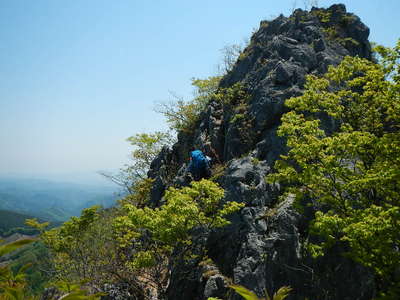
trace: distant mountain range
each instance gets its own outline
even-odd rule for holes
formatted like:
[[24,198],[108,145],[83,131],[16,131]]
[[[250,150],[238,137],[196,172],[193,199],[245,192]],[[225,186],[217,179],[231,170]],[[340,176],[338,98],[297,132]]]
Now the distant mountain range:
[[116,193],[117,188],[106,186],[94,186],[69,183],[54,182],[40,179],[26,179],[0,178],[0,210],[19,213],[41,218],[44,220],[57,221],[64,221],[74,215],[79,215],[82,209],[97,204],[106,207],[112,206],[117,198]]

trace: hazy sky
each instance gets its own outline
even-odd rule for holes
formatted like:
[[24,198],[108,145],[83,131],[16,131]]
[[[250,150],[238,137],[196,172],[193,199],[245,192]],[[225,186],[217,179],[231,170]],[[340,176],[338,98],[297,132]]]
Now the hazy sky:
[[[100,0],[0,0],[0,173],[18,173],[33,174],[91,172],[118,169],[127,159],[130,148],[125,139],[135,133],[166,128],[162,117],[153,111],[154,102],[169,99],[169,90],[187,97],[191,95],[190,78],[214,75],[221,57],[220,49],[229,44],[242,42],[259,24],[260,20],[273,18],[281,13],[289,15],[296,0],[237,1],[231,0],[176,1]],[[341,2],[346,4],[348,11],[356,13],[371,29],[370,40],[392,47],[400,35],[399,0],[349,0]],[[325,7],[336,1],[321,0],[319,4]],[[304,8],[304,1],[299,0],[296,5]]]

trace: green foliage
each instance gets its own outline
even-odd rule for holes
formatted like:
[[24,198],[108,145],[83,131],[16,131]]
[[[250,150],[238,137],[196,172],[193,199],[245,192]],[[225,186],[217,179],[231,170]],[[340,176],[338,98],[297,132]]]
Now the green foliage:
[[230,285],[229,287],[235,290],[235,292],[242,296],[244,299],[249,300],[284,300],[289,294],[292,289],[290,287],[286,286],[282,287],[274,294],[272,298],[271,298],[266,291],[265,295],[266,293],[265,298],[259,298],[256,294],[244,287],[240,285]]
[[21,239],[4,245],[0,245],[0,257],[5,255],[18,249],[25,245],[29,244],[35,241],[35,239]]
[[348,38],[338,38],[337,41],[343,46],[347,48],[354,46],[358,46],[360,45],[359,42],[354,39],[350,37],[346,37]]
[[115,219],[115,229],[121,249],[130,249],[130,259],[129,266],[134,270],[140,271],[161,293],[167,281],[166,272],[166,267],[175,264],[181,259],[193,258],[192,254],[192,232],[194,228],[199,228],[208,233],[211,229],[228,225],[229,221],[224,217],[240,209],[244,205],[235,202],[221,203],[225,191],[215,183],[204,179],[197,182],[192,182],[191,186],[180,189],[170,188],[166,191],[164,198],[165,204],[158,208],[152,208],[148,207],[140,208],[130,204],[124,204],[126,214]]
[[333,27],[327,27],[322,29],[325,34],[329,40],[338,40],[336,39],[340,36],[339,35],[337,28]]
[[214,94],[217,90],[221,77],[216,76],[205,79],[192,79],[192,85],[195,87],[194,98],[188,101],[187,101],[173,94],[175,99],[169,102],[161,103],[156,107],[156,111],[165,116],[167,122],[172,130],[179,132],[192,133],[195,129],[195,127],[199,119],[200,114],[205,110],[206,106]]
[[208,104],[213,94],[216,92],[220,82],[221,78],[220,76],[212,76],[205,79],[192,78],[192,84],[195,88],[195,90],[194,95],[197,102],[202,103],[203,107]]
[[230,87],[218,90],[214,97],[215,100],[220,102],[224,107],[224,111],[230,119],[230,124],[235,127],[241,140],[244,145],[251,145],[254,139],[255,133],[253,129],[254,125],[254,120],[248,112],[248,107],[251,97],[246,88],[240,83],[237,83]]
[[[326,249],[341,242],[349,246],[348,256],[373,270],[377,277],[377,285],[383,291],[400,280],[397,270],[400,266],[400,255],[398,249],[400,245],[400,193],[398,189],[400,181],[400,96],[400,63],[400,41],[395,49],[377,47],[381,57],[380,65],[360,58],[346,57],[338,67],[330,67],[328,72],[321,78],[308,76],[303,96],[289,99],[286,104],[291,110],[282,117],[282,124],[279,128],[278,135],[287,137],[287,144],[291,149],[275,165],[276,173],[267,177],[270,182],[279,181],[287,186],[286,193],[295,196],[297,201],[311,198],[326,206],[329,210],[316,213],[310,232],[323,238],[320,243],[310,244],[313,255],[322,255]],[[337,128],[332,132],[332,126]]]
[[345,37],[340,33],[346,29],[349,24],[353,23],[356,17],[354,15],[348,14],[343,15],[339,21],[339,23],[332,23],[332,13],[324,9],[317,9],[310,12],[319,19],[323,27],[322,29],[325,34],[329,40],[337,42],[346,48],[357,46],[360,44],[356,40],[350,37]]
[[267,295],[266,300],[283,300],[288,297],[290,292],[291,292],[292,288],[288,286],[283,286],[274,294],[272,298],[269,297],[267,293]]
[[25,222],[26,225],[31,227],[35,229],[39,232],[41,233],[44,232],[45,228],[47,228],[50,224],[49,222],[45,222],[41,223],[35,218],[31,219],[26,219]]
[[162,132],[157,132],[151,133],[142,133],[132,136],[127,139],[135,148],[132,152],[131,155],[134,163],[131,167],[140,178],[145,178],[148,171],[153,160],[159,153],[164,145],[170,144],[171,137],[168,133]]
[[[100,257],[106,249],[96,247],[106,238],[105,233],[100,231],[107,229],[105,227],[101,228],[96,226],[96,221],[100,220],[99,207],[95,206],[90,208],[84,209],[80,217],[73,217],[61,226],[46,232],[42,234],[41,238],[46,245],[50,250],[53,256],[53,260],[55,268],[55,279],[62,279],[72,281],[86,280],[90,275],[90,269],[95,268],[100,261]],[[93,265],[88,264],[93,263]]]
[[126,192],[130,194],[135,194],[135,190],[137,187],[137,183],[140,187],[140,182],[145,182],[147,177],[147,173],[153,160],[160,152],[163,147],[167,145],[171,145],[173,142],[172,136],[167,132],[161,132],[157,131],[153,133],[141,133],[133,135],[127,139],[135,149],[131,153],[132,163],[124,166],[118,174],[114,174],[100,173],[104,176],[125,189]]
[[347,15],[344,15],[340,21],[342,26],[347,26],[352,23],[356,20],[356,16],[349,14],[345,14]]
[[238,113],[234,115],[230,121],[232,123],[239,123],[244,120],[246,119],[246,115],[241,113]]
[[229,287],[233,289],[237,293],[243,297],[244,299],[249,300],[261,300],[256,294],[244,287],[240,285],[230,285]]
[[[133,289],[138,286],[137,279],[138,275],[132,272],[125,264],[125,254],[119,251],[119,246],[115,239],[112,225],[114,220],[121,212],[117,209],[113,209],[101,210],[99,207],[95,206],[84,210],[80,217],[73,217],[61,226],[45,232],[41,235],[41,239],[49,249],[51,254],[53,267],[52,284],[64,290],[69,286],[74,287],[82,286],[82,284],[74,284],[85,282],[84,286],[93,287],[98,287],[110,282],[121,281],[128,283]],[[73,289],[68,292],[73,292],[70,296],[83,297],[84,290]],[[93,294],[86,297],[93,297]]]
[[[116,209],[114,213],[107,211],[102,211],[95,207],[83,210],[81,217],[73,217],[58,228],[42,233],[41,238],[50,249],[55,270],[53,277],[56,280],[62,280],[68,283],[85,281],[90,286],[101,286],[101,284],[115,280],[124,280],[129,282],[139,290],[143,291],[149,288],[161,291],[166,284],[162,280],[168,280],[167,266],[179,258],[173,255],[174,249],[178,249],[179,257],[190,258],[191,238],[191,232],[196,226],[208,230],[228,224],[225,216],[239,209],[242,205],[235,203],[222,204],[223,190],[213,183],[206,181],[194,182],[192,187],[188,187],[180,190],[171,188],[167,192],[165,196],[166,203],[159,208],[152,209],[146,206],[148,194],[152,183],[150,179],[141,181],[137,181],[135,192],[119,202],[124,210]],[[35,220],[29,220],[30,224],[36,227],[41,227]],[[116,227],[110,227],[114,222]]]
[[324,9],[315,9],[317,10],[313,10],[311,13],[317,17],[320,21],[322,23],[329,23],[331,19],[332,15],[331,12]]
[[152,208],[148,207],[140,208],[127,204],[123,207],[127,210],[127,215],[116,219],[116,225],[117,231],[124,232],[128,227],[131,233],[122,235],[120,238],[121,245],[125,245],[131,241],[132,236],[139,237],[145,232],[150,233],[152,239],[170,248],[179,245],[190,244],[190,233],[193,228],[199,226],[209,229],[228,225],[229,221],[224,218],[226,216],[241,208],[244,205],[234,202],[230,202],[223,205],[220,202],[224,195],[224,191],[215,183],[204,179],[197,182],[192,182],[191,187],[185,187],[181,189],[170,188],[166,191],[164,199],[167,202],[159,208]]
[[130,194],[136,194],[136,188],[142,188],[143,183],[146,185],[150,183],[147,179],[147,173],[150,168],[151,163],[160,152],[163,147],[167,145],[171,145],[173,142],[172,136],[167,132],[161,132],[157,131],[153,133],[140,133],[130,137],[127,139],[135,148],[131,154],[132,163],[121,170],[121,176],[123,184],[122,184]]
[[148,178],[144,178],[146,179],[137,180],[134,184],[132,188],[134,192],[130,194],[121,200],[119,202],[123,205],[128,203],[135,206],[140,208],[144,207],[148,205],[150,192],[154,182],[154,179]]
[[51,267],[49,263],[49,251],[40,240],[33,243],[28,245],[22,249],[14,253],[10,256],[11,261],[10,266],[13,272],[17,272],[24,266],[31,263],[31,267],[25,271],[26,277],[27,285],[33,294],[37,294],[41,292],[50,278],[49,274],[43,270],[51,270]]
[[256,166],[260,164],[260,160],[258,158],[254,157],[252,157],[251,160],[252,164]]
[[225,105],[229,105],[234,106],[238,104],[248,103],[250,98],[249,95],[246,90],[240,82],[236,83],[232,86],[227,88],[223,88],[217,91],[218,92],[214,95],[214,99]]
[[[27,292],[25,276],[25,271],[32,265],[27,264],[22,267],[16,272],[12,271],[9,265],[4,265],[0,266],[0,299],[9,300],[22,300],[33,299],[32,297],[28,296]],[[17,241],[0,246],[0,257],[10,253],[24,246],[33,242],[33,239],[23,239]]]

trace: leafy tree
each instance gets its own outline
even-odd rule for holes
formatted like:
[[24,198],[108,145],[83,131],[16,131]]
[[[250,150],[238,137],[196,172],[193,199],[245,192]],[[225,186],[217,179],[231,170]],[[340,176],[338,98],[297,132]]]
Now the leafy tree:
[[93,255],[100,255],[101,249],[91,255],[90,251],[94,251],[93,246],[96,245],[96,239],[102,239],[105,235],[96,235],[91,231],[95,231],[94,226],[95,222],[100,218],[99,207],[95,206],[83,210],[80,217],[73,217],[61,226],[46,232],[42,235],[42,239],[53,253],[56,271],[55,276],[56,279],[70,279],[70,281],[79,281],[90,277],[89,263],[94,261]]
[[347,255],[375,272],[378,286],[381,291],[386,291],[400,282],[399,274],[400,262],[400,134],[399,130],[400,120],[400,41],[394,49],[379,47],[375,50],[381,55],[380,64],[356,57],[346,57],[338,67],[331,67],[323,77],[308,76],[304,95],[290,99],[285,104],[292,110],[282,116],[282,124],[279,128],[278,135],[287,137],[287,144],[290,150],[275,165],[276,173],[269,176],[268,181],[278,181],[286,186],[286,194],[295,195],[297,201],[304,199],[310,199],[322,209],[317,212],[310,228],[310,232],[321,237],[321,241],[310,245],[313,255],[323,255],[325,249],[338,244],[348,245]]
[[84,209],[80,217],[72,217],[61,226],[43,233],[41,238],[50,250],[53,255],[53,260],[55,268],[55,272],[53,277],[57,280],[68,279],[72,282],[80,281],[82,279],[87,279],[89,276],[89,267],[90,256],[88,256],[90,243],[97,243],[94,236],[89,237],[89,231],[93,228],[92,226],[99,217],[98,211],[99,207],[95,206],[90,208]]
[[9,255],[11,261],[9,265],[14,273],[19,272],[25,265],[29,264],[32,266],[25,271],[25,277],[30,291],[34,294],[38,294],[43,291],[47,282],[51,279],[50,272],[47,272],[52,269],[50,262],[50,258],[48,249],[45,246],[39,239],[33,243],[14,253]]
[[[24,300],[33,299],[33,297],[30,297],[27,292],[27,283],[25,277],[25,272],[30,266],[30,264],[27,264],[22,267],[16,272],[12,271],[9,265],[4,265],[0,266],[0,299],[9,300]],[[3,245],[0,245],[0,257],[1,257],[18,249],[35,241],[35,239],[22,239],[14,242]]]
[[161,150],[163,146],[173,144],[173,137],[167,132],[161,132],[157,131],[153,133],[140,133],[132,136],[127,139],[131,145],[135,147],[131,154],[132,163],[126,165],[116,174],[111,174],[104,172],[99,173],[123,188],[128,194],[134,194],[135,188],[135,184],[139,181],[145,180],[152,161]]
[[[146,298],[145,291],[152,291],[156,290],[158,295],[162,295],[165,291],[168,279],[168,269],[182,259],[193,258],[193,254],[201,255],[192,251],[192,232],[194,228],[199,228],[203,232],[207,232],[214,228],[229,224],[225,217],[229,214],[239,209],[242,205],[234,202],[222,204],[221,200],[225,192],[213,182],[204,180],[199,182],[194,182],[191,187],[180,189],[169,188],[165,196],[165,204],[158,208],[148,208],[143,200],[148,196],[149,188],[145,185],[137,189],[134,195],[129,195],[124,199],[120,201],[121,208],[102,210],[97,207],[84,209],[80,217],[73,217],[61,226],[42,233],[41,238],[50,250],[54,267],[53,279],[54,283],[64,282],[70,284],[85,282],[85,285],[99,291],[105,283],[114,282],[126,282],[137,296]],[[41,227],[34,220],[28,222],[37,228]]]
[[201,255],[201,250],[192,251],[193,239],[202,239],[204,235],[193,237],[193,230],[197,228],[204,233],[208,233],[211,229],[229,224],[226,216],[240,209],[244,205],[235,202],[221,203],[225,191],[215,183],[204,179],[197,182],[192,182],[191,186],[180,189],[170,188],[165,193],[165,204],[158,208],[139,208],[130,204],[125,204],[126,215],[116,218],[115,227],[121,249],[124,249],[126,254],[129,258],[129,264],[132,269],[139,271],[147,286],[151,286],[157,290],[157,294],[162,297],[168,282],[168,274],[167,270],[183,259],[193,258],[192,254]]
[[[120,210],[116,208],[104,210],[97,206],[82,210],[81,216],[72,218],[59,227],[45,232],[41,235],[41,239],[49,249],[52,256],[52,262],[54,266],[52,277],[52,284],[65,290],[66,287],[71,286],[77,287],[82,285],[96,291],[101,290],[106,283],[121,282],[127,283],[138,295],[142,296],[142,291],[138,287],[137,282],[139,275],[127,267],[124,253],[119,250],[119,246],[115,238],[112,225],[115,218],[120,215]],[[74,295],[84,292],[84,289],[80,290],[74,289],[70,291]]]
[[269,296],[267,292],[265,292],[265,297],[261,298],[259,298],[256,294],[244,287],[240,285],[230,285],[229,287],[233,289],[237,293],[247,300],[283,300],[288,297],[291,290],[292,290],[290,287],[286,286],[281,287],[272,297]]
[[138,177],[142,179],[147,177],[147,172],[150,168],[151,163],[153,160],[159,153],[164,145],[168,145],[171,144],[172,137],[168,133],[164,132],[158,132],[158,131],[150,134],[146,133],[142,133],[132,136],[127,139],[130,142],[132,146],[136,147],[131,154],[133,163],[130,167],[133,173]]
[[[25,245],[29,244],[35,241],[35,239],[21,239],[14,242],[3,245],[0,245],[0,257],[12,252],[20,248]],[[0,240],[1,243],[3,241],[1,240]]]
[[132,188],[132,192],[122,199],[118,201],[122,206],[128,203],[135,206],[139,208],[143,208],[149,204],[150,193],[153,185],[154,179],[148,178],[144,178],[146,179],[139,180],[135,182]]
[[192,79],[192,85],[195,87],[194,98],[186,102],[182,97],[177,96],[176,94],[172,94],[174,99],[168,102],[161,103],[154,109],[164,116],[171,129],[178,132],[181,131],[188,133],[193,132],[199,119],[200,113],[204,111],[208,102],[217,90],[221,77],[217,76],[213,76],[206,79]]
[[[41,296],[33,296],[31,293],[29,284],[26,271],[32,267],[32,263],[26,263],[13,271],[9,264],[0,266],[0,300],[38,300]],[[63,293],[62,299],[73,300],[98,300],[102,294],[98,293],[92,295],[88,295],[88,292],[77,285],[68,285],[69,289],[67,290],[63,289],[64,285],[59,284],[58,286]],[[0,257],[4,255],[9,254],[22,247],[31,245],[38,240],[36,239],[20,239],[20,240],[0,246]],[[33,219],[26,222],[43,232],[44,229],[49,223],[40,224],[34,219]]]

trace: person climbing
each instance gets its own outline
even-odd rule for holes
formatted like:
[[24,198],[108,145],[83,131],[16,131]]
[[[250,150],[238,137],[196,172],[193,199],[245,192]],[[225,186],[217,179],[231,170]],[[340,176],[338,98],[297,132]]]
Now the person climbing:
[[210,165],[211,163],[211,158],[205,155],[204,155],[202,151],[194,148],[193,147],[190,151],[190,162],[188,166],[188,171],[193,177],[193,179],[197,181],[203,178],[209,178],[211,175]]

